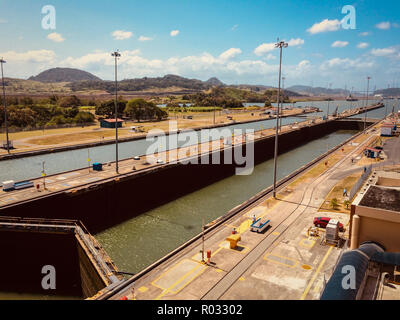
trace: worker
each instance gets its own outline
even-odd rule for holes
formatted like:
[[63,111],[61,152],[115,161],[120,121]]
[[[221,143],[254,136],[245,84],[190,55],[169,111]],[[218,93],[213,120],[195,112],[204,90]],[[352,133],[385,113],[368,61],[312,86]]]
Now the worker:
[[345,187],[343,194],[343,196],[348,196],[346,188]]
[[256,217],[257,216],[253,215],[253,223],[256,222]]

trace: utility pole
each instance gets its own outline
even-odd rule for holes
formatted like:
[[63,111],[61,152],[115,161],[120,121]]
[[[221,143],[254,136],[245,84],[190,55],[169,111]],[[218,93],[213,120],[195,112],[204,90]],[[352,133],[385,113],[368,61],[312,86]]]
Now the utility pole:
[[204,217],[202,220],[202,249],[201,254],[202,252],[202,258],[201,262],[203,263],[205,262],[204,257],[204,252],[205,248],[204,244],[205,240],[204,231],[205,231],[204,222]]
[[[284,87],[285,89],[284,83],[286,78],[283,75],[282,80],[282,85],[283,97],[284,95]],[[282,115],[280,118],[280,130],[281,132],[282,124]],[[283,115],[283,100],[281,103],[281,107],[280,109]],[[284,100],[284,99],[285,98],[281,99]]]
[[7,113],[6,103],[5,88],[4,78],[3,71],[3,64],[7,62],[2,58],[0,59],[1,69],[2,81],[3,97],[4,113],[5,125],[7,145],[7,152],[10,153],[10,144],[9,139]]
[[280,48],[280,61],[279,74],[278,87],[277,104],[276,129],[275,140],[274,161],[274,169],[273,190],[273,197],[276,198],[276,189],[277,163],[278,151],[279,123],[279,112],[280,96],[281,78],[282,56],[282,49],[288,47],[288,43],[286,43],[283,41],[279,41],[279,39],[278,38],[278,43],[275,44],[275,48]]
[[46,189],[46,184],[45,179],[46,175],[45,170],[45,161],[42,161],[42,171],[43,183],[43,187],[45,191]]
[[[329,119],[329,114],[330,100],[331,99],[329,96],[328,101],[327,115],[326,119],[327,117],[327,122]],[[331,89],[332,83],[329,83],[328,88]]]
[[88,155],[88,159],[87,157],[88,165],[88,170],[90,174],[90,163],[91,161],[89,152],[89,148],[87,149]]
[[367,92],[366,105],[365,109],[364,124],[364,132],[366,129],[366,123],[368,106],[369,90],[369,83],[371,78],[369,75],[367,78]]
[[117,175],[119,173],[118,158],[118,91],[117,72],[117,59],[122,55],[117,51],[116,51],[111,54],[115,59],[115,132],[116,130],[115,134],[116,138],[115,137],[116,145],[116,171]]

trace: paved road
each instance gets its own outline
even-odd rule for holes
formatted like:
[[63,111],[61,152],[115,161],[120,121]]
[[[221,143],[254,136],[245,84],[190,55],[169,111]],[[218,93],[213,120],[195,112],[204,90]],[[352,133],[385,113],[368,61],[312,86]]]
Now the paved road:
[[[254,249],[229,272],[210,290],[203,296],[202,300],[218,300],[237,280],[248,268],[256,262],[259,258],[272,244],[277,239],[270,234]],[[284,226],[284,230],[280,230],[280,232],[285,231],[294,222],[298,219],[311,203],[315,189],[322,183],[337,173],[338,168],[342,167],[344,163],[349,161],[349,159],[362,150],[375,136],[370,136],[368,140],[365,141],[347,155],[327,171],[316,179],[304,190],[299,190],[301,194],[301,200],[298,202],[302,205],[297,205],[293,211],[292,208],[287,208],[290,218],[291,222]],[[293,207],[292,203],[287,205]]]

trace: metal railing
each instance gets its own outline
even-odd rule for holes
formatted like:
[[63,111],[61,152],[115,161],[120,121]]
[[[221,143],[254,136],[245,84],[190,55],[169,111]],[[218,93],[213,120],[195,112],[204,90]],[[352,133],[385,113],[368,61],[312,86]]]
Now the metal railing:
[[367,166],[369,167],[365,167],[365,169],[362,175],[355,184],[350,191],[349,195],[349,199],[352,200],[357,192],[359,191],[361,187],[372,172],[372,165]]

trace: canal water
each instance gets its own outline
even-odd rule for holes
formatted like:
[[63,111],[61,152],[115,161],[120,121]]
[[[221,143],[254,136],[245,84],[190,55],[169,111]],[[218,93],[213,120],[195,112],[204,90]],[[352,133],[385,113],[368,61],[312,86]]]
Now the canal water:
[[[232,176],[156,208],[104,231],[96,235],[96,237],[121,271],[133,273],[138,272],[179,246],[197,234],[201,232],[202,218],[207,223],[223,215],[231,209],[240,204],[272,184],[273,180],[273,160],[269,160],[256,166],[252,174],[248,176]],[[352,136],[357,131],[338,131],[303,145],[279,156],[278,165],[278,179],[282,178]],[[173,180],[170,187],[173,187]]]
[[[87,166],[88,153],[92,163],[97,162],[105,163],[115,160],[115,147],[112,143],[111,145],[98,146],[87,149],[80,149],[28,157],[16,159],[0,161],[0,182],[10,180],[18,181],[35,178],[41,176],[43,161],[45,166],[45,171],[47,175],[83,168]],[[141,139],[141,140],[119,143],[119,153],[120,159],[125,159],[137,155],[141,155],[145,154],[147,149],[152,142]],[[276,119],[267,120],[243,124],[235,124],[225,127],[232,129],[252,129],[257,130],[275,127]],[[331,101],[329,109],[331,114],[337,106],[335,105],[339,105],[339,112],[351,108],[356,108],[365,104],[364,101],[349,102],[345,101]],[[296,107],[314,106],[321,109],[323,113],[309,114],[308,116],[325,115],[328,108],[328,101],[314,101],[312,102],[300,102],[295,104]],[[381,118],[385,116],[385,108],[381,108],[368,113],[368,117]],[[293,117],[281,119],[283,125],[302,121],[306,118]],[[388,100],[388,112],[391,112],[391,100]],[[284,107],[288,106],[292,106],[292,104],[284,104]],[[392,100],[398,105],[398,100]],[[373,103],[378,101],[370,101]]]
[[[90,148],[72,150],[21,158],[0,161],[0,182],[10,180],[18,181],[40,177],[42,170],[42,162],[45,161],[45,171],[47,175],[83,168],[87,167],[88,152],[92,163],[96,162],[107,163],[105,162],[115,161],[115,144],[108,144],[110,145],[98,146]],[[119,160],[130,158],[136,155],[144,155],[149,146],[154,142],[142,139],[138,140],[119,143]],[[231,130],[238,129],[244,130],[249,129],[257,130],[271,128],[276,125],[276,119],[239,124],[234,124],[223,128],[227,128]],[[292,117],[282,119],[282,125],[304,121],[304,118]],[[186,141],[178,143],[179,147]],[[200,141],[201,135],[197,132]],[[168,145],[164,146],[168,150]]]
[[[207,223],[217,218],[272,184],[273,161],[269,160],[256,166],[251,176],[232,176],[149,211],[100,233],[96,237],[121,271],[136,273],[143,269],[200,232],[203,218]],[[86,167],[87,149],[82,149],[0,162],[0,181],[11,179],[20,180],[35,177],[40,175],[42,161],[46,161],[46,174]],[[279,156],[278,165],[278,179],[282,178],[353,135],[356,131],[338,131],[303,145]],[[144,153],[148,146],[145,140],[139,140],[120,144],[121,159]],[[105,162],[114,160],[114,145],[90,148],[90,156],[93,161]],[[0,299],[79,299],[79,297],[58,297],[0,292]],[[269,128],[274,126],[276,120],[267,120],[260,122],[232,125],[231,128],[251,129]],[[368,112],[368,117],[375,118],[381,118],[392,111],[392,103],[398,111],[398,101],[388,100],[387,107]],[[333,101],[330,107],[333,113],[332,105],[340,104],[339,112],[351,107],[358,107],[363,105],[363,101],[353,102],[343,102]],[[327,102],[300,102],[296,106],[313,106],[322,109],[324,114],[327,109]],[[305,119],[293,118],[283,118],[283,124],[298,122]]]

